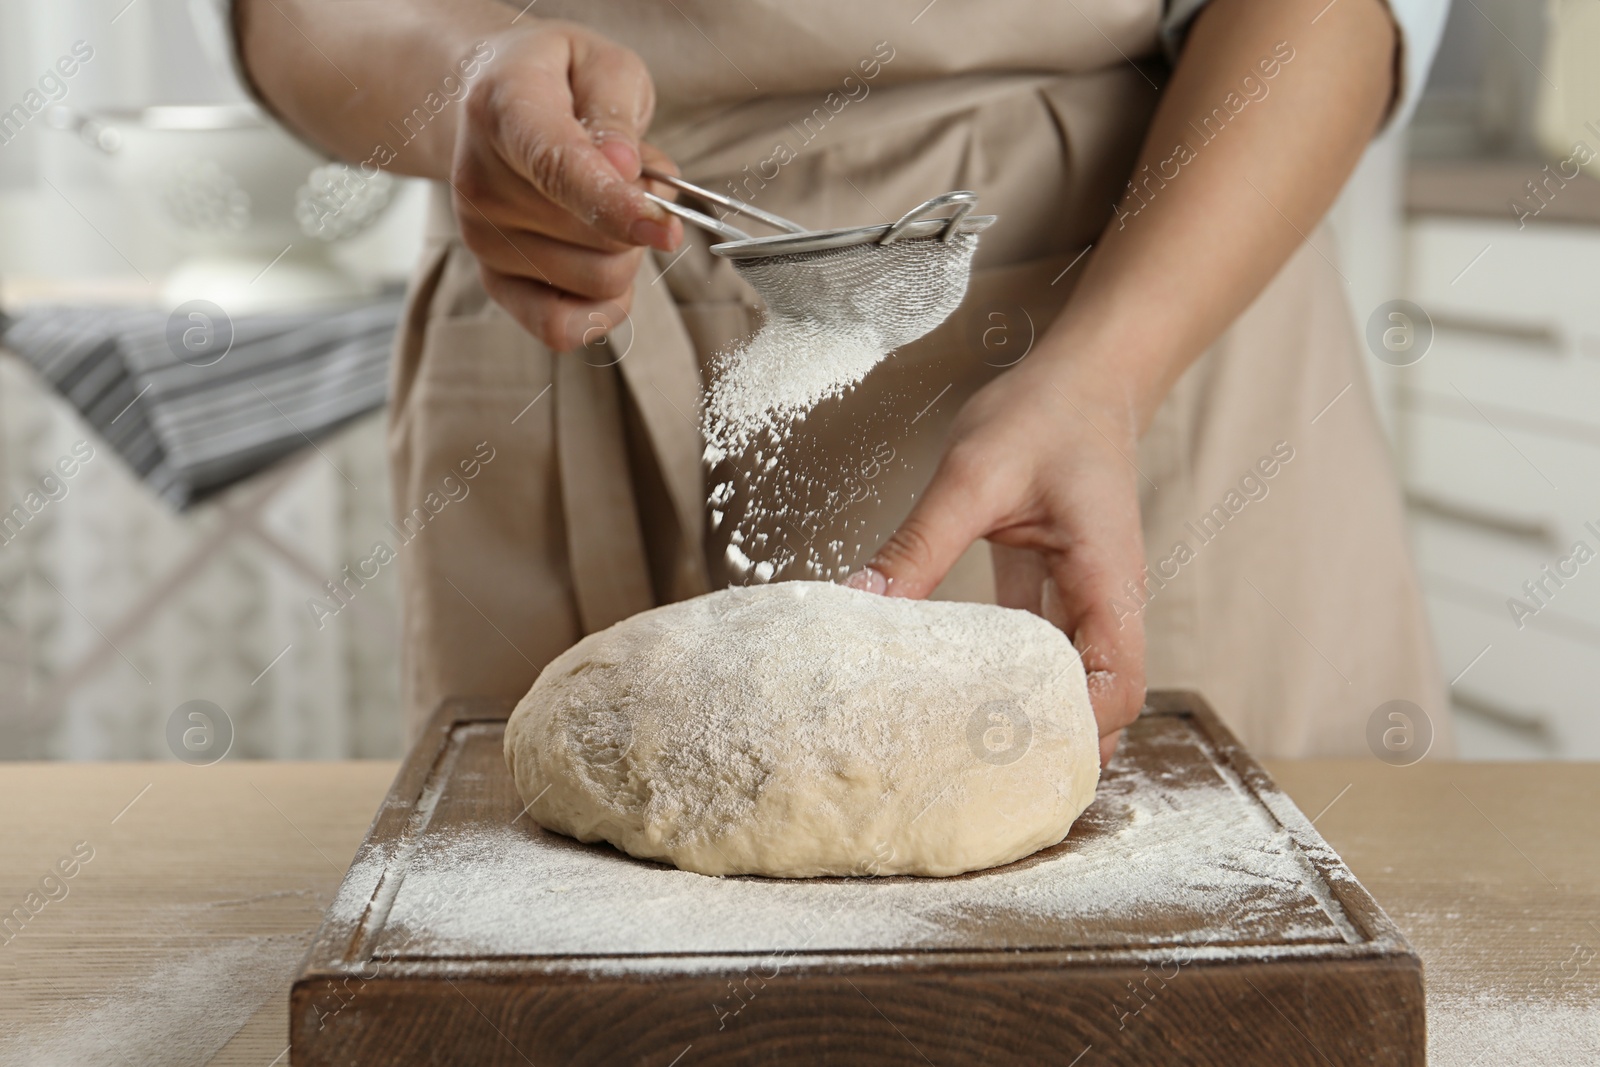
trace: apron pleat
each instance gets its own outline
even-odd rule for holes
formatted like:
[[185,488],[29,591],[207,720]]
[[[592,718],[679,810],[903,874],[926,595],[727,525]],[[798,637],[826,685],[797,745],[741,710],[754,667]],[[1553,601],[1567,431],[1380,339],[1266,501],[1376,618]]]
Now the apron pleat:
[[584,631],[591,634],[654,605],[644,546],[627,459],[619,394],[620,376],[614,365],[592,366],[577,352],[556,356],[554,389],[558,470],[575,597]]

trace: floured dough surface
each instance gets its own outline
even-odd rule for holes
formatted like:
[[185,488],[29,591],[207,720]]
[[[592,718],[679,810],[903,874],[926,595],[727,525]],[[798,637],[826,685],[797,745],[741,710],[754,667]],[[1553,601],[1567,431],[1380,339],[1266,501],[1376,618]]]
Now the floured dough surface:
[[1064,634],[1033,614],[991,605],[890,599],[826,583],[792,582],[724,590],[640,614],[584,639],[550,663],[515,710],[505,731],[505,755],[529,814],[539,825],[584,841],[607,841],[631,854],[706,874],[753,874],[788,877],[907,874],[944,876],[1008,863],[1061,840],[1092,798],[1099,774],[1097,736],[1080,660]]

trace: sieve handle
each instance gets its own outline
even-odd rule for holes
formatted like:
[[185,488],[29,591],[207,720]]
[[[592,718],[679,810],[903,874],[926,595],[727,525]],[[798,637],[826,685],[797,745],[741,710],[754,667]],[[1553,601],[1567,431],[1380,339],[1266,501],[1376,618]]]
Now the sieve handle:
[[974,208],[978,198],[976,193],[971,191],[952,191],[932,198],[912,209],[892,225],[878,243],[888,245],[900,239],[906,228],[930,214],[951,205],[956,207],[940,237],[941,241],[947,243],[953,239],[961,223]]
[[789,233],[808,233],[806,228],[783,217],[763,210],[741,201],[698,186],[674,175],[647,166],[641,168],[644,176],[690,194],[704,201],[762,222],[776,229]]
[[750,235],[727,223],[651,193],[645,192],[646,198],[665,210],[693,224],[716,234],[727,240],[738,241],[750,240]]

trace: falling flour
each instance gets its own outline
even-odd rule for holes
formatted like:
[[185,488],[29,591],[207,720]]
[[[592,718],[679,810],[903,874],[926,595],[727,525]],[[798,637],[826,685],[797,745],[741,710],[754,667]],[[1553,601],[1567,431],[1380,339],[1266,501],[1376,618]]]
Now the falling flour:
[[733,582],[768,582],[802,557],[810,578],[832,577],[821,550],[788,546],[785,534],[822,526],[836,513],[836,501],[818,490],[815,476],[787,470],[784,455],[791,433],[819,403],[848,393],[887,356],[938,327],[959,305],[965,294],[977,237],[969,232],[951,240],[911,239],[889,245],[867,244],[809,253],[734,260],[734,268],[764,299],[767,317],[753,338],[722,353],[713,368],[702,421],[706,463],[714,469],[726,463],[738,477],[720,477],[709,503],[716,523],[726,516],[736,491],[740,496],[727,563]]
[[711,462],[745,453],[754,442],[764,440],[779,449],[793,424],[823,400],[837,396],[860,382],[889,353],[875,331],[862,329],[840,330],[807,321],[770,323],[745,345],[735,347],[724,357],[710,391],[704,431],[708,441],[706,457]]
[[715,371],[709,395],[704,427],[711,462],[743,452],[761,436],[779,442],[792,422],[820,402],[857,384],[888,354],[934,330],[952,313],[964,297],[977,237],[967,233],[948,242],[930,239],[908,240],[889,245],[869,243],[815,252],[734,260],[735,269],[765,301],[767,318],[753,339],[726,352]]

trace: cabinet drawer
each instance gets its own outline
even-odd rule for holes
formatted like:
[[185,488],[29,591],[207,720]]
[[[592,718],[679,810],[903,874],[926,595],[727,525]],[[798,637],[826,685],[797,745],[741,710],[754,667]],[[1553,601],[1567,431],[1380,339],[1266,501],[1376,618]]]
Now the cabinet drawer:
[[1600,227],[1530,225],[1519,231],[1514,220],[1505,222],[1424,217],[1413,220],[1406,229],[1410,297],[1435,319],[1487,322],[1534,331],[1548,331],[1567,341],[1579,343],[1600,338],[1600,304],[1595,298],[1594,281],[1600,274]]
[[[1470,593],[1511,622],[1517,618],[1506,601],[1515,598],[1536,614],[1522,617],[1524,633],[1546,611],[1590,625],[1600,636],[1600,536],[1583,529],[1557,547],[1537,539],[1508,537],[1494,531],[1413,514],[1411,524],[1414,552],[1420,571],[1431,581],[1456,587],[1464,599]],[[1574,540],[1581,540],[1592,556],[1582,563],[1571,553]],[[1527,582],[1535,583],[1537,598],[1523,588]]]
[[[1518,631],[1501,604],[1482,602],[1424,576],[1426,600],[1447,682],[1472,664],[1452,687],[1453,699],[1481,710],[1458,707],[1458,713],[1475,725],[1496,719],[1542,725],[1544,730],[1498,726],[1493,732],[1505,735],[1510,743],[1506,752],[1465,751],[1463,755],[1476,758],[1510,758],[1535,754],[1526,749],[1570,759],[1600,759],[1600,642],[1578,629],[1569,630],[1560,620],[1544,618]],[[1482,738],[1487,731],[1471,731],[1465,736]]]
[[1424,398],[1406,411],[1401,430],[1402,477],[1409,489],[1423,496],[1461,504],[1464,508],[1503,518],[1509,524],[1549,529],[1555,543],[1568,542],[1589,518],[1600,524],[1600,449],[1526,430],[1531,420],[1519,420],[1500,412],[1490,415],[1493,425],[1458,397],[1454,406]]
[[1434,407],[1455,407],[1476,416],[1473,404],[1498,424],[1497,414],[1508,412],[1507,420],[1535,432],[1600,449],[1600,358],[1566,354],[1553,343],[1493,333],[1440,328],[1426,357],[1403,371],[1400,383],[1402,403],[1412,405],[1430,401]]

